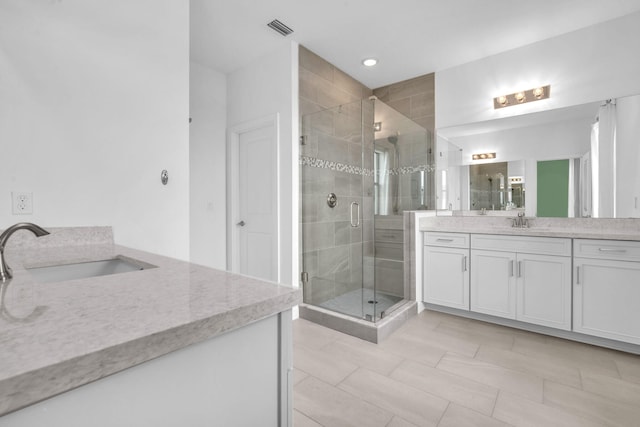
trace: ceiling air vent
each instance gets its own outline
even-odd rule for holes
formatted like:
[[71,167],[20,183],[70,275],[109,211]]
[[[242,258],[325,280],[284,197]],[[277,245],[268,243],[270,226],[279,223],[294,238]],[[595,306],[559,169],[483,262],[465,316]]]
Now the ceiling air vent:
[[286,25],[280,21],[276,19],[267,24],[267,26],[271,28],[280,34],[284,36],[288,36],[289,34],[293,33],[293,30]]

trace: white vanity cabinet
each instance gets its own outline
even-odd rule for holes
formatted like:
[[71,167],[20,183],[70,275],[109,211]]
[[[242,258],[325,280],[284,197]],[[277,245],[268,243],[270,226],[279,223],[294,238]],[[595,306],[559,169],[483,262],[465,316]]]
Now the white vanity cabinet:
[[423,298],[424,302],[465,310],[469,310],[469,234],[454,233],[424,232],[423,265]]
[[632,242],[601,240],[574,239],[574,265],[575,271],[573,287],[573,331],[585,334],[622,341],[640,345],[640,242]]
[[472,234],[471,243],[470,310],[476,312],[571,331],[571,239],[559,238]]

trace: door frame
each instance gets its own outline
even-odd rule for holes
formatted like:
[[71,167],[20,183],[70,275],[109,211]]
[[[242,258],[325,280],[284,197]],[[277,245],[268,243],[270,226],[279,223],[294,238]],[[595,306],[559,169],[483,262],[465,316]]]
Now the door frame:
[[240,190],[240,164],[239,143],[241,134],[263,128],[272,127],[273,131],[272,137],[275,144],[275,151],[273,159],[275,163],[275,182],[276,210],[274,222],[272,226],[275,234],[277,248],[273,268],[276,273],[276,283],[281,281],[281,271],[280,192],[281,173],[280,160],[280,123],[279,112],[271,115],[243,122],[228,129],[227,134],[227,195],[226,199],[227,213],[227,270],[239,274],[240,266],[240,247],[239,230],[236,224],[239,220],[240,200],[239,194]]

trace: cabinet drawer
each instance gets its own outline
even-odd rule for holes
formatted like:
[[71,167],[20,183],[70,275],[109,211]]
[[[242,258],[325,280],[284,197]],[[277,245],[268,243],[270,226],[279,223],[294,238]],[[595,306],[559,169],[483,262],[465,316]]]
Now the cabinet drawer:
[[584,239],[574,239],[574,257],[629,261],[640,261],[640,242],[630,241],[598,240]]
[[375,241],[378,242],[399,243],[402,244],[404,239],[403,234],[404,230],[398,229],[375,229]]
[[536,254],[548,255],[571,256],[571,239],[567,238],[538,237],[499,235],[493,235],[473,234],[471,237],[471,248],[476,249]]
[[469,234],[457,233],[424,232],[424,245],[428,246],[454,247],[459,248],[469,248]]

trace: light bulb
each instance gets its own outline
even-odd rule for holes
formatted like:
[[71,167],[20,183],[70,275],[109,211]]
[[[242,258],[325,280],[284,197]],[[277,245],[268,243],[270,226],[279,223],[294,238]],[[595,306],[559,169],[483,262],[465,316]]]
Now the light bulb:
[[534,89],[531,91],[536,99],[541,99],[544,95],[544,89],[543,87],[539,87]]

